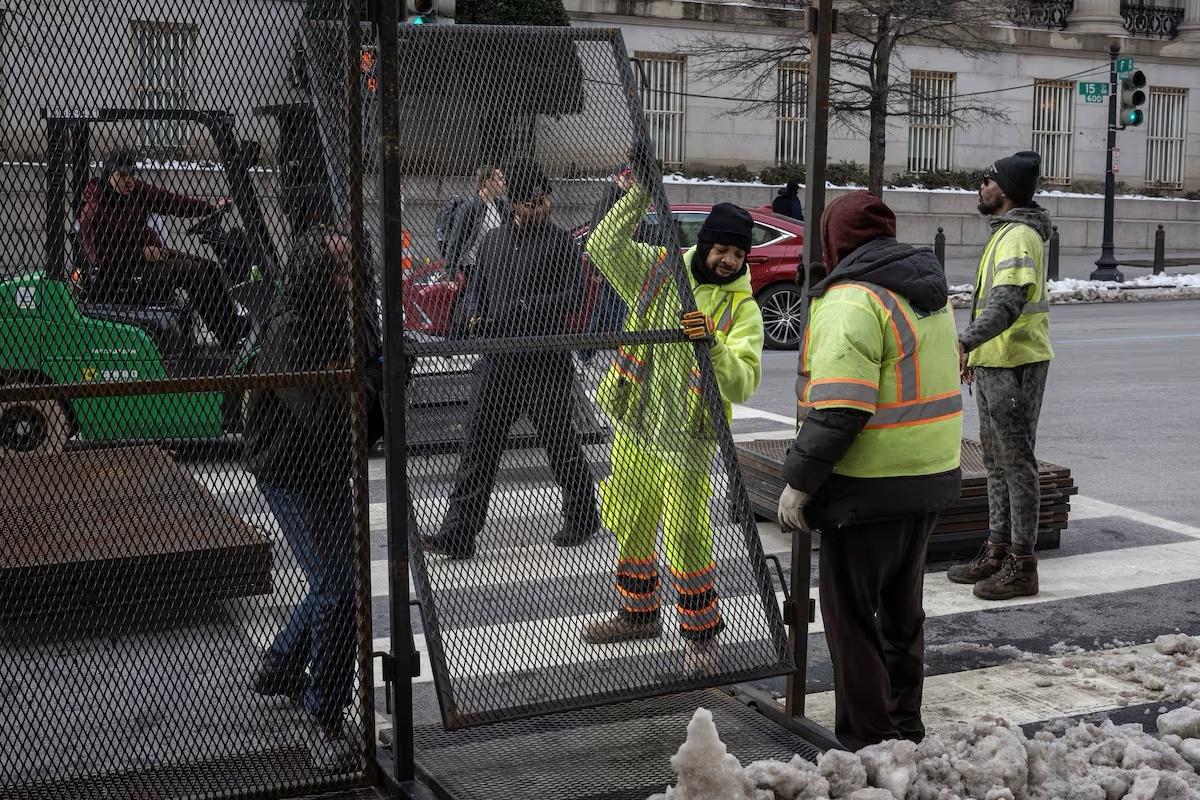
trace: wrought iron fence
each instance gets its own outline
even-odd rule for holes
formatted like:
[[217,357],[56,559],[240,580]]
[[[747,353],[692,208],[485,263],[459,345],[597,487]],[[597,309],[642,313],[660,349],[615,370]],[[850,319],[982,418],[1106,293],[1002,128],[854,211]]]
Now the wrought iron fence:
[[1149,5],[1137,0],[1122,0],[1121,9],[1125,28],[1131,35],[1173,39],[1178,33],[1179,24],[1182,20],[1185,12],[1182,7],[1172,7]]

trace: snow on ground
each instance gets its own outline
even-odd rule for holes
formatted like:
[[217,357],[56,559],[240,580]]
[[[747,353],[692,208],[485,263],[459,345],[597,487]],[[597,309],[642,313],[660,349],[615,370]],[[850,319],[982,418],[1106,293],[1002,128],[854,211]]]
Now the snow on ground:
[[1200,800],[1200,642],[1200,637],[1169,633],[1149,645],[1133,646],[1124,643],[1096,652],[1060,646],[1048,657],[1005,648],[1004,653],[1026,661],[1037,661],[1047,680],[1077,673],[1113,678],[1128,685],[1130,698],[1154,702],[1187,702],[1191,704],[1163,714],[1156,719],[1157,736],[1146,731],[1141,724],[1051,722],[1030,739],[1020,727],[987,714],[926,738],[920,744],[892,740],[856,752],[828,751],[814,765],[795,755],[790,762],[774,761],[754,762],[743,768],[721,742],[710,712],[699,708],[688,727],[687,739],[670,762],[678,782],[650,800],[988,800]]
[[[1200,274],[1145,275],[1125,282],[1095,281],[1069,278],[1047,282],[1051,304],[1064,304],[1124,302],[1136,302],[1156,300],[1200,299]],[[951,303],[954,308],[970,308],[974,286],[963,284],[950,287]]]

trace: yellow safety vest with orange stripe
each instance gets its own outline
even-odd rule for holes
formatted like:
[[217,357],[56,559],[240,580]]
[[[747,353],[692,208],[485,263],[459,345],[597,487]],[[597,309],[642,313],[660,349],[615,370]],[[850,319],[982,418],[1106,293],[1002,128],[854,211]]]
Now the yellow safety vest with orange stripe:
[[837,283],[812,302],[803,350],[798,396],[800,424],[811,409],[848,408],[871,412],[871,418],[843,458],[833,467],[836,474],[860,478],[878,478],[930,475],[957,469],[961,453],[962,414],[956,326],[949,305],[922,317],[902,295],[866,282]]
[[[640,442],[686,467],[698,465],[697,440],[710,447],[716,437],[701,390],[701,379],[691,343],[621,346],[597,393],[597,400],[610,419],[638,436]],[[637,185],[608,212],[588,238],[587,255],[629,307],[624,330],[630,332],[678,328],[682,305],[674,284],[673,263],[664,247],[636,242],[632,236],[649,203],[649,194]],[[715,344],[708,350],[727,419],[731,417],[731,403],[745,402],[760,385],[763,324],[748,273],[724,285],[698,283],[690,268],[694,247],[683,254],[684,268],[698,309],[713,318],[717,328]]]

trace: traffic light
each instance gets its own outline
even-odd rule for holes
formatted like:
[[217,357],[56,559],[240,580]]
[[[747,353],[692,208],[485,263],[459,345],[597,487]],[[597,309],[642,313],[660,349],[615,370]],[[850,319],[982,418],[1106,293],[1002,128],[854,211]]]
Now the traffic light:
[[408,21],[413,25],[434,24],[442,22],[452,22],[455,14],[455,0],[407,0],[407,7]]
[[1144,71],[1134,69],[1121,80],[1121,100],[1120,122],[1123,127],[1135,127],[1141,125],[1145,120],[1145,112],[1141,107],[1146,103],[1147,95],[1145,88],[1148,84]]

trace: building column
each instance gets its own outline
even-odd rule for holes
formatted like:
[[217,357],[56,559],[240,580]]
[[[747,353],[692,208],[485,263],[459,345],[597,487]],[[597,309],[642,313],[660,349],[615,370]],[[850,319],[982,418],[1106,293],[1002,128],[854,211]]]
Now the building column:
[[1076,34],[1099,34],[1113,36],[1126,36],[1120,0],[1076,0],[1072,11],[1068,19],[1067,33]]
[[1187,42],[1200,43],[1200,0],[1185,0],[1184,7],[1185,13],[1178,30],[1178,40]]

